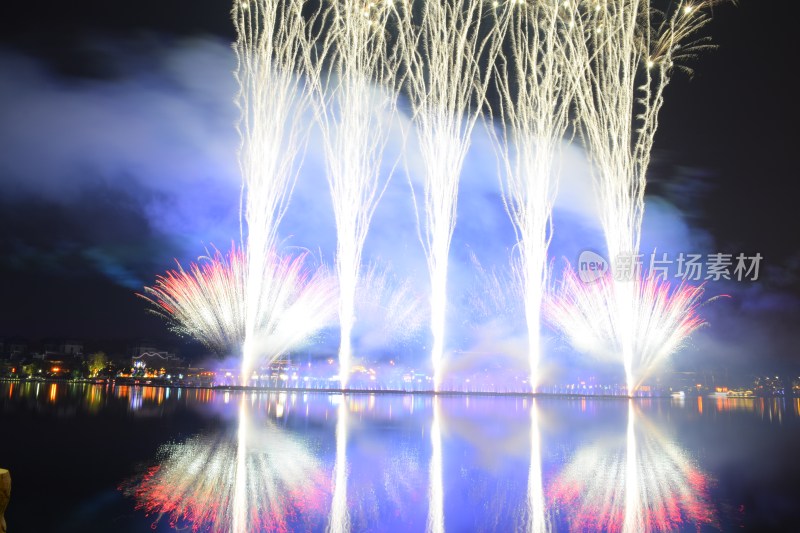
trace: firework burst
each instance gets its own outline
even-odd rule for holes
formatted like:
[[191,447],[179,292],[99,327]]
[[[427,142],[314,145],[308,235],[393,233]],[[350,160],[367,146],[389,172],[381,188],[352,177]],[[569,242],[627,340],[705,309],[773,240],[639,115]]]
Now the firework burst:
[[[660,10],[649,0],[626,0],[611,2],[598,2],[594,0],[562,2],[560,16],[567,28],[564,34],[573,85],[577,124],[593,165],[594,182],[599,201],[601,220],[612,270],[621,258],[635,256],[639,251],[647,172],[658,124],[658,116],[664,102],[664,92],[675,70],[684,62],[711,45],[699,32],[711,21],[710,9],[722,0],[699,0],[691,2],[670,2],[667,11]],[[628,326],[639,316],[658,315],[658,311],[641,309],[642,300],[636,300],[642,286],[621,281],[614,290],[613,316],[629,392],[634,386],[633,367],[638,339],[631,336],[637,330]]]
[[627,0],[603,3],[592,1],[563,2],[560,16],[567,26],[565,43],[572,67],[569,72],[575,87],[574,98],[579,129],[593,164],[593,172],[610,259],[614,263],[622,255],[635,254],[639,248],[647,172],[660,112],[664,102],[664,92],[676,68],[691,72],[684,62],[710,46],[708,39],[698,34],[710,21],[710,9],[722,0],[700,0],[693,2],[673,2],[669,11],[660,11],[647,0]]
[[211,348],[220,351],[235,349],[247,344],[245,349],[251,351],[252,357],[243,368],[243,376],[248,377],[258,357],[269,361],[302,344],[334,320],[336,304],[336,284],[325,268],[312,269],[306,266],[307,254],[281,257],[273,252],[265,259],[269,266],[264,273],[265,277],[258,285],[265,291],[258,295],[262,312],[260,321],[254,325],[254,333],[248,335],[246,323],[247,311],[246,293],[255,285],[249,282],[247,254],[234,246],[227,255],[217,251],[202,258],[185,269],[178,263],[178,268],[157,277],[154,287],[145,287],[145,294],[139,295],[152,305],[154,312],[166,318],[176,332],[196,338]]
[[365,270],[359,281],[357,292],[356,308],[358,315],[359,333],[361,344],[372,344],[379,343],[385,346],[394,343],[402,343],[412,338],[424,329],[427,316],[427,310],[423,297],[415,291],[410,280],[398,278],[388,267],[382,267],[373,262]]
[[622,286],[631,292],[631,313],[628,321],[619,320],[616,304],[619,300],[620,284],[606,276],[589,283],[583,281],[569,265],[565,270],[560,283],[553,285],[547,295],[544,307],[545,319],[566,337],[575,348],[584,352],[602,356],[619,357],[623,351],[621,347],[622,339],[633,339],[628,393],[633,394],[636,387],[654,371],[658,365],[682,346],[692,333],[705,324],[698,311],[703,302],[704,285],[697,287],[682,283],[675,287],[658,276],[640,277]]
[[240,345],[244,338],[246,261],[242,251],[233,246],[227,256],[218,250],[200,258],[200,262],[190,264],[186,270],[177,262],[177,268],[157,277],[154,286],[144,288],[145,294],[138,294],[152,305],[153,312],[167,319],[177,333],[197,339],[210,348],[220,351]]

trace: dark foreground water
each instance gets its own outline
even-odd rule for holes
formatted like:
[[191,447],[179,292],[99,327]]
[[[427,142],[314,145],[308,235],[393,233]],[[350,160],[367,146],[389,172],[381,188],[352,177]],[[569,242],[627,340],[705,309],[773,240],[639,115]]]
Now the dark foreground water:
[[10,532],[113,532],[158,530],[247,531],[610,531],[800,531],[800,400],[689,398],[685,400],[574,399],[464,396],[435,398],[423,395],[254,393],[133,387],[4,382],[0,384],[0,466],[12,470],[12,499],[6,514]]

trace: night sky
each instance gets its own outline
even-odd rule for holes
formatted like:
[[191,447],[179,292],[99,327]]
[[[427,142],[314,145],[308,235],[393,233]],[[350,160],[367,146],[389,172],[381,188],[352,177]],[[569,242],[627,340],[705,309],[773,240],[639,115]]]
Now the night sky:
[[[171,265],[172,258],[194,259],[208,243],[224,244],[239,236],[223,229],[237,228],[238,177],[235,173],[236,146],[233,68],[228,52],[234,34],[226,0],[148,1],[15,2],[4,8],[0,23],[0,235],[0,336],[65,337],[104,340],[158,339],[181,344],[133,293]],[[719,48],[696,61],[693,79],[677,74],[667,92],[654,151],[648,193],[672,206],[713,251],[764,255],[759,288],[748,288],[738,302],[714,311],[724,333],[731,324],[754,324],[754,342],[770,341],[760,353],[772,364],[800,365],[795,324],[800,316],[800,238],[797,233],[797,157],[799,116],[793,74],[798,53],[794,23],[775,0],[743,0],[738,7],[720,6],[709,30]],[[330,228],[295,232],[330,239]],[[309,196],[299,195],[299,210]],[[321,202],[328,191],[317,190]]]

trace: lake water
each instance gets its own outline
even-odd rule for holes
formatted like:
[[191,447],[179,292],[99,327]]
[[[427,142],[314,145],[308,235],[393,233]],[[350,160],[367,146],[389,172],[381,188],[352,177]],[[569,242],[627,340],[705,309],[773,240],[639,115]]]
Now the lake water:
[[247,392],[74,384],[0,382],[0,466],[12,470],[12,498],[6,514],[10,532],[217,531],[573,531],[800,531],[800,399],[585,399],[385,394],[306,394],[299,392]]

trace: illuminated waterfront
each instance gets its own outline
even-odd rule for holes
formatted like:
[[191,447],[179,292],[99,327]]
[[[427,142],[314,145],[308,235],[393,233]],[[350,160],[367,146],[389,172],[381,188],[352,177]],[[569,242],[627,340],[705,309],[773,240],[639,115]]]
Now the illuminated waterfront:
[[13,3],[0,38],[0,139],[0,219],[2,307],[0,311],[0,533],[13,476],[14,489],[7,515],[10,531],[189,531],[464,532],[797,530],[800,470],[792,461],[800,433],[800,365],[797,322],[800,317],[800,243],[791,228],[796,199],[786,178],[795,169],[796,93],[785,64],[796,47],[793,26],[764,3],[729,0],[647,1],[403,0],[250,0],[162,3],[144,2]]
[[[237,516],[237,508],[249,510],[239,517],[251,531],[333,530],[446,531],[577,530],[722,530],[768,524],[778,527],[797,522],[800,514],[785,502],[796,500],[798,468],[783,461],[800,435],[800,399],[791,398],[583,399],[463,396],[257,392],[36,382],[1,382],[0,409],[9,438],[0,443],[0,451],[14,475],[14,495],[6,516],[10,525],[23,523],[37,531],[145,531],[153,524],[157,532],[192,526],[209,531]],[[50,503],[51,513],[35,512],[44,500]]]

